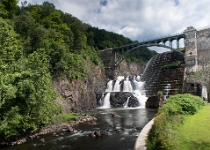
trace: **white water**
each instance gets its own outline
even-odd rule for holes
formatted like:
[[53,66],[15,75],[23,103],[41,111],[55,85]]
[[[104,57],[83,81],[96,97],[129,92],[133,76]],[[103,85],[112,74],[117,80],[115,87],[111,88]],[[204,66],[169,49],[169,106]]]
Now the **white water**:
[[110,80],[107,84],[107,88],[106,88],[105,92],[112,92],[113,86],[113,80]]
[[129,80],[128,76],[124,82],[123,87],[123,92],[132,92],[133,91],[131,83]]
[[[146,95],[144,91],[144,82],[141,82],[140,80],[140,76],[138,76],[134,77],[132,81],[129,80],[129,77],[124,78],[124,76],[119,76],[116,81],[114,85],[113,84],[113,80],[111,80],[107,83],[107,87],[105,91],[107,93],[104,97],[103,101],[103,105],[99,108],[111,108],[110,103],[110,96],[111,92],[121,92],[121,89],[123,90],[122,92],[128,92],[132,93],[133,96],[136,97],[139,102],[140,106],[137,108],[145,108],[145,103],[147,99]],[[124,108],[128,108],[128,106],[129,100],[131,96],[130,95],[127,99],[127,101],[123,104]]]
[[207,90],[206,86],[202,85],[202,93],[201,94],[202,98],[206,98],[204,99],[207,100]]
[[164,96],[164,102],[166,100],[168,95],[169,95],[169,91],[171,87],[171,84],[167,84],[164,89],[165,93],[163,96]]
[[99,108],[110,108],[110,93],[107,93],[105,97],[104,98],[104,102],[102,107]]
[[139,108],[145,108],[145,104],[147,99],[146,95],[140,91],[136,90],[133,92],[133,96],[137,98],[140,104]]
[[123,104],[124,108],[127,108],[129,103],[129,100],[131,96],[130,95],[127,99],[127,101]]
[[119,76],[119,78],[118,76],[114,86],[113,92],[120,92],[121,83],[120,83],[123,79],[124,81],[124,76]]

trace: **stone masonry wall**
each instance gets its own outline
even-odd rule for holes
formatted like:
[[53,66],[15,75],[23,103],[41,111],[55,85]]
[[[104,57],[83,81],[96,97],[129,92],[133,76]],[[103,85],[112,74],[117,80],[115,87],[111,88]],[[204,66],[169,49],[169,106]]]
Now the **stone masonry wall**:
[[192,73],[197,71],[201,68],[201,64],[200,63],[205,57],[209,57],[210,53],[210,28],[200,29],[202,30],[197,30],[193,27],[189,27],[184,31],[185,37],[185,70],[184,74],[183,91],[185,93],[190,93],[201,96],[201,85],[198,84],[191,81],[190,76]]
[[209,56],[210,52],[210,28],[206,28],[208,29],[205,29],[197,31],[197,45],[198,59],[202,59],[202,57],[204,57],[207,53]]
[[[184,71],[184,67],[177,68],[173,69],[161,69],[161,67],[167,64],[178,61],[182,61],[184,65],[184,57],[180,53],[174,52],[164,52],[166,53],[162,53],[155,56],[150,60],[145,70],[141,79],[143,81],[145,81],[145,86],[146,94],[147,96],[151,96],[156,95],[158,91],[163,91],[163,95],[167,94],[165,93],[166,89],[169,91],[169,95],[172,95],[178,93],[176,92],[181,92],[182,88],[183,78]],[[170,85],[170,87],[169,88],[166,86]]]

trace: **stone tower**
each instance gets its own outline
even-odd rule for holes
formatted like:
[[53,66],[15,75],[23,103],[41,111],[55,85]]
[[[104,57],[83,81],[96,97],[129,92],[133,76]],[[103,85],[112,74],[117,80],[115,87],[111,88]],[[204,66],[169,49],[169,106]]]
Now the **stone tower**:
[[183,88],[183,92],[191,93],[197,95],[199,95],[199,85],[195,84],[192,80],[191,82],[191,74],[197,70],[198,62],[198,55],[197,50],[198,52],[197,45],[197,31],[194,27],[190,26],[192,27],[186,27],[188,28],[184,31],[185,37],[184,43],[185,45],[185,64],[184,77]]
[[197,31],[194,27],[190,26],[192,27],[188,27],[184,32],[185,36],[184,45],[185,43],[185,60],[186,70],[186,74],[190,73],[191,72],[195,72],[197,69],[198,60],[197,62],[198,55],[197,50]]
[[202,63],[201,63],[205,57],[209,57],[210,55],[210,28],[206,28],[198,30],[197,31],[193,26],[189,27],[184,31],[185,37],[184,44],[185,42],[185,68],[184,81],[183,92],[191,93],[193,94],[200,95],[201,91],[201,85],[198,84],[192,81],[191,78],[190,79],[192,73],[201,69],[202,67]]

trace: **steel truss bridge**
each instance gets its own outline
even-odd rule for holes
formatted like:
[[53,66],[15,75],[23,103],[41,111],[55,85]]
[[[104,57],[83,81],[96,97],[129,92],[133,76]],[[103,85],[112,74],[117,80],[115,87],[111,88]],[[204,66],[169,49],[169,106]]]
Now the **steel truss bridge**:
[[[176,34],[171,36],[171,35],[163,37],[152,39],[140,42],[138,42],[122,46],[114,48],[112,48],[113,53],[114,51],[115,57],[115,67],[117,67],[120,63],[122,61],[129,55],[133,52],[140,48],[145,47],[151,47],[153,46],[166,48],[179,53],[184,54],[180,51],[179,46],[179,42],[181,38],[185,39],[185,34],[183,33],[179,34]],[[172,46],[172,42],[175,41],[176,41],[176,48],[173,48]],[[169,45],[166,45],[166,42],[169,42]],[[110,48],[109,49],[110,51]]]

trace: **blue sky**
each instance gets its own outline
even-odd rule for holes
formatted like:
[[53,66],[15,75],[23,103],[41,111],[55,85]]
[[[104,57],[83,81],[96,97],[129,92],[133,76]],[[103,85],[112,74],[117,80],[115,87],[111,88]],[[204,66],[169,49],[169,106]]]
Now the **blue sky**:
[[[131,0],[133,1],[125,0],[47,0],[54,4],[56,8],[69,13],[86,23],[98,28],[103,29],[117,33],[121,34],[131,39],[140,41],[161,36],[183,32],[188,26],[193,26],[196,28],[201,28],[210,26],[209,15],[210,17],[210,11],[209,7],[210,1],[208,0],[142,0]],[[45,0],[27,0],[28,3],[35,4],[42,4]],[[162,51],[162,49],[157,49],[157,51]]]

